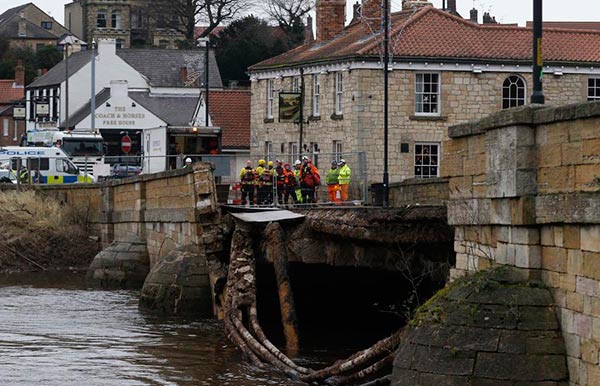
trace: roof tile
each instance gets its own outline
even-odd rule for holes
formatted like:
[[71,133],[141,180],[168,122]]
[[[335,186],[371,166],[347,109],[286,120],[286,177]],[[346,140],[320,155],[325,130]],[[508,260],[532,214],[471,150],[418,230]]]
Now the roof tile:
[[251,95],[250,91],[244,90],[224,90],[222,91],[211,91],[209,97],[209,110],[214,126],[219,126],[222,130],[222,144],[223,148],[250,148],[250,113]]
[[21,100],[25,97],[25,89],[22,87],[14,87],[15,80],[0,80],[0,104],[12,103],[16,101]]

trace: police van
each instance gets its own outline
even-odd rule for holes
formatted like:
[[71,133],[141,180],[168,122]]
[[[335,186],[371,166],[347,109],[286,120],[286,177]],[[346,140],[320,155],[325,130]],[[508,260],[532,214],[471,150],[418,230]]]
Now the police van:
[[81,172],[69,159],[62,149],[57,147],[26,147],[9,146],[5,147],[0,147],[0,163],[4,163],[8,164],[10,169],[16,173],[22,182],[27,182],[43,184],[89,183],[94,182],[94,178]]

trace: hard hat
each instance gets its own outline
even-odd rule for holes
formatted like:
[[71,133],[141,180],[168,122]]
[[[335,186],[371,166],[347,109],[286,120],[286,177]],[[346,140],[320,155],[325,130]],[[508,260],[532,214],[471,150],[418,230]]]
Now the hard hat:
[[301,165],[301,161],[300,160],[296,160],[294,164],[297,165]]
[[304,160],[308,160],[308,157],[307,156],[303,156],[302,158],[303,162]]
[[337,161],[334,160],[330,163],[333,165],[337,165],[338,164]]
[[262,159],[258,161],[258,165],[260,166],[264,166],[266,163],[267,162],[263,159]]
[[346,162],[343,158],[342,160],[341,158],[340,163],[345,164]]
[[269,161],[268,164],[268,166],[273,166],[273,161]]
[[185,160],[186,163],[192,163],[192,159],[189,157],[188,156]]

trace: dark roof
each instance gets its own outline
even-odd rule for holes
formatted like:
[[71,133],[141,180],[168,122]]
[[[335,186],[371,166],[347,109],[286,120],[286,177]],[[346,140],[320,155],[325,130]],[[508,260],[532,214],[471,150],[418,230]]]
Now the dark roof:
[[[70,115],[69,124],[70,127],[74,127],[90,115],[91,109],[91,102],[88,101],[85,105],[72,114]],[[95,99],[96,107],[101,105],[110,99],[110,88],[105,88],[96,95]],[[60,127],[65,127],[66,123],[61,121]]]
[[[64,60],[56,65],[45,74],[27,86],[29,88],[41,87],[61,84],[65,80],[66,70],[66,61]],[[68,62],[69,66],[69,72],[71,75],[75,73],[85,66],[90,60],[90,52],[78,52],[72,54],[69,58]]]
[[57,36],[24,18],[26,26],[26,32],[25,36],[19,36],[19,27],[20,15],[13,15],[8,18],[0,21],[0,34],[9,39],[35,39],[58,40]]
[[[181,69],[186,67],[189,79],[196,74],[200,74],[199,81],[204,82],[204,65],[205,51],[201,50],[141,49],[117,49],[116,54],[131,66],[147,78],[152,86],[159,87],[198,87],[197,84],[186,86],[181,77]],[[44,75],[27,87],[40,87],[61,84],[65,79],[65,70],[66,61],[63,60]],[[72,54],[69,58],[69,73],[73,74],[86,65],[90,60],[90,52],[79,52]],[[217,63],[212,50],[211,52],[209,65],[210,87],[214,89],[221,89],[223,86]]]
[[[484,60],[531,61],[532,30],[528,28],[490,24],[482,25],[476,24],[430,6],[426,6],[414,14],[413,10],[397,12],[392,15],[391,48],[394,58],[419,58],[426,59],[437,58],[445,60]],[[358,58],[379,60],[381,37],[370,33],[360,22],[349,25],[338,35],[327,41],[307,44],[252,66],[251,70],[285,67],[296,64],[311,63]],[[591,31],[560,29],[544,29],[544,49],[545,61],[559,63],[593,63],[600,62],[600,31]]]
[[0,14],[0,24],[4,21],[11,17],[15,15],[18,15],[21,11],[33,3],[27,3],[22,5],[8,9],[4,13]]
[[251,130],[250,129],[250,116],[251,92],[243,90],[224,90],[222,91],[211,91],[209,97],[209,112],[212,119],[213,126],[217,126],[221,128],[222,132],[222,148],[241,148],[248,149],[250,145]]
[[[198,79],[202,82],[204,81],[205,50],[180,50],[158,49],[121,49],[117,51],[117,55],[134,68],[149,79],[151,85],[157,87],[186,87],[181,77],[181,68],[187,68],[188,78],[195,75],[200,75]],[[209,84],[211,88],[223,88],[223,85],[218,66],[214,55],[214,51],[210,51],[209,60]]]
[[149,92],[130,92],[129,97],[151,112],[170,126],[179,126],[177,127],[189,126],[194,116],[198,102],[198,96],[150,96]]

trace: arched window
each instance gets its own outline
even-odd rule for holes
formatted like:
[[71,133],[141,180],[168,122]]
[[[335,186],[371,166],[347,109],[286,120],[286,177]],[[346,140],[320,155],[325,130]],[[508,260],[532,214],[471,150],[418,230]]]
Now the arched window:
[[526,84],[523,78],[517,75],[513,75],[506,78],[503,84],[502,104],[502,108],[505,109],[524,105],[526,101]]
[[116,29],[121,29],[121,13],[118,11],[113,11],[111,15],[111,28]]

